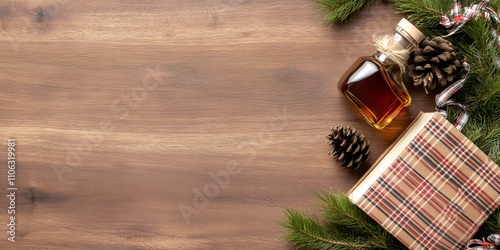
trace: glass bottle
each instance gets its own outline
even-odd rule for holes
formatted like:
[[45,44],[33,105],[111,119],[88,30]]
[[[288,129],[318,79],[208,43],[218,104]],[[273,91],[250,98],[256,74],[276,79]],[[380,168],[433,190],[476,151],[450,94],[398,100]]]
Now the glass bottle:
[[[354,106],[363,116],[370,125],[378,129],[381,129],[388,125],[404,108],[409,106],[411,102],[411,98],[404,84],[400,65],[390,58],[387,53],[379,50],[375,54],[358,58],[339,80],[338,87],[340,91]],[[404,56],[408,57],[411,50],[417,46],[423,40],[424,36],[420,31],[407,20],[403,18],[398,24],[392,35],[392,39],[403,49]]]

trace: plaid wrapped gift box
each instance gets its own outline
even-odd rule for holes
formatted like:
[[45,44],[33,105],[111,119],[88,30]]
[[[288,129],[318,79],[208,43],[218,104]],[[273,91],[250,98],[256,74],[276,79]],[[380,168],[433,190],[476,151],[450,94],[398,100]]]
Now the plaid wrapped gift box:
[[372,167],[350,192],[350,200],[368,214],[410,249],[463,249],[469,240],[487,218],[500,204],[500,168],[485,154],[450,123],[438,113],[421,113],[390,148],[378,159]]

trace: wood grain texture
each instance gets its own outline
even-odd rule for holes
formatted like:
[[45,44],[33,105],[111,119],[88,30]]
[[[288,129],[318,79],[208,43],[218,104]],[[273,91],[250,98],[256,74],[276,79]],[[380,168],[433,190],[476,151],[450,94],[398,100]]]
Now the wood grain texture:
[[[288,249],[281,238],[284,231],[278,224],[283,218],[283,208],[292,207],[314,213],[318,208],[314,192],[329,189],[347,191],[377,157],[420,111],[433,111],[433,95],[426,95],[422,89],[410,87],[414,103],[381,132],[371,128],[353,110],[336,89],[336,82],[357,56],[372,54],[373,50],[369,42],[372,34],[389,32],[401,18],[390,5],[381,2],[364,11],[345,24],[332,27],[323,24],[318,9],[311,0],[168,0],[104,0],[1,1],[0,74],[0,225],[7,224],[6,167],[7,138],[17,139],[17,226],[16,243],[10,244],[4,232],[0,239],[0,249]],[[366,134],[372,145],[372,156],[364,168],[353,172],[342,168],[327,155],[329,149],[325,137],[331,126],[349,124]],[[180,208],[193,214],[182,214]],[[2,233],[8,226],[0,226]]]

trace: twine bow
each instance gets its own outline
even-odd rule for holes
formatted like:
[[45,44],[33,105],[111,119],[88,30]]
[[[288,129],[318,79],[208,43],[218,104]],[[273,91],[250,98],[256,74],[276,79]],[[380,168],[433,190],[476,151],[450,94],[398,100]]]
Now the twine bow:
[[409,56],[409,51],[401,46],[400,44],[393,39],[391,35],[385,35],[383,36],[373,36],[373,42],[376,49],[384,54],[395,63],[399,66],[401,71],[404,72],[405,70],[405,64]]
[[466,250],[495,250],[499,249],[496,247],[500,247],[500,235],[496,234],[490,234],[492,235],[488,236],[486,240],[483,237],[483,240],[475,239],[470,240],[466,246]]

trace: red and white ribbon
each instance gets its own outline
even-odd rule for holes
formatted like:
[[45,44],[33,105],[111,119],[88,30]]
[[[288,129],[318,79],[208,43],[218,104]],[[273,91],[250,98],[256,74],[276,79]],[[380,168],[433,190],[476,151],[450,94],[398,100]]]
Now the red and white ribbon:
[[[449,13],[452,18],[451,19],[446,15],[442,16],[440,24],[447,28],[452,28],[449,34],[443,37],[451,36],[461,29],[464,25],[470,21],[475,17],[481,17],[488,20],[492,21],[496,25],[500,24],[500,18],[498,13],[492,8],[487,6],[490,0],[484,0],[477,4],[475,4],[470,7],[465,7],[462,14],[462,8],[460,0],[454,0],[453,9]],[[492,35],[494,35],[498,42],[498,47],[500,50],[500,37],[497,33],[495,28],[493,25],[491,28]]]
[[460,107],[461,111],[457,119],[453,125],[459,130],[461,130],[467,121],[469,116],[467,112],[467,108],[466,106],[449,98],[465,85],[464,84],[467,79],[469,75],[470,70],[470,66],[467,62],[463,62],[463,66],[466,73],[464,77],[449,86],[444,90],[436,96],[435,100],[436,104],[436,110],[440,112],[444,117],[447,117],[447,112],[444,107],[451,106],[455,106]]
[[499,249],[496,247],[500,247],[500,235],[496,234],[491,234],[493,235],[488,236],[486,240],[483,237],[483,240],[473,239],[469,241],[466,247],[467,250],[495,250]]
[[[462,9],[461,0],[454,0],[453,9],[449,12],[449,16],[447,15],[442,16],[440,24],[447,28],[451,28],[450,33],[442,37],[447,37],[452,35],[459,31],[463,26],[474,18],[479,17],[492,21],[491,30],[492,35],[497,39],[497,48],[500,49],[500,36],[497,32],[495,26],[500,24],[499,14],[490,7],[487,6],[490,0],[484,0],[477,4]],[[467,73],[463,78],[452,84],[442,92],[436,96],[436,108],[445,118],[448,114],[444,108],[448,106],[454,106],[459,107],[461,111],[454,125],[457,129],[461,130],[467,121],[469,116],[467,112],[467,107],[450,99],[451,96],[463,87],[464,83],[469,76],[470,68],[468,63],[464,61],[463,66]]]

